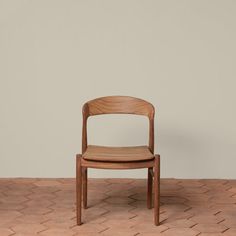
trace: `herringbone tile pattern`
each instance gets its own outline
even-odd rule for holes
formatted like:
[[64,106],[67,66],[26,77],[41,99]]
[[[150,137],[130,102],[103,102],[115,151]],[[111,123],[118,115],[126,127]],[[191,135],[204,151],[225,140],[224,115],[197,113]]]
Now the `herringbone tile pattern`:
[[106,236],[131,236],[140,235],[150,236],[154,235],[169,236],[220,236],[236,236],[236,180],[188,180],[166,179],[161,179],[161,225],[157,227],[153,225],[153,210],[146,209],[146,180],[116,179],[90,179],[88,189],[88,200],[89,208],[83,211],[83,220],[84,224],[81,226],[76,226],[75,209],[75,179],[0,179],[0,236],[31,236],[35,235],[48,236],[68,236],[72,235],[91,236],[95,235]]

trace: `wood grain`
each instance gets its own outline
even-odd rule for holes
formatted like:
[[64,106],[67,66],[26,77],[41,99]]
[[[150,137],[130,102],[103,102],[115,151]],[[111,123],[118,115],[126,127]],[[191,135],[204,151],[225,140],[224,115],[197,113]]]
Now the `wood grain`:
[[76,157],[76,200],[77,206],[76,210],[77,214],[77,225],[81,225],[82,221],[81,220],[81,209],[82,193],[82,171],[81,162],[82,156],[79,154],[77,154]]
[[83,168],[82,169],[82,186],[83,202],[83,206],[85,210],[87,207],[87,175],[88,177],[87,168],[85,167]]
[[137,98],[126,96],[108,96],[106,97],[96,98],[96,99],[89,101],[84,104],[82,109],[83,117],[82,140],[82,153],[86,152],[87,146],[87,120],[89,116],[101,115],[108,114],[128,114],[148,116],[149,120],[149,148],[152,153],[154,153],[154,120],[155,110],[154,106],[150,103],[144,100]]
[[86,159],[82,158],[81,165],[84,167],[102,169],[136,169],[153,167],[154,165],[154,159],[150,161],[146,161],[128,162],[110,162],[94,161],[84,160]]
[[149,149],[148,146],[141,146],[121,147],[112,147],[104,146],[88,145],[86,150],[83,154],[82,157],[87,160],[99,161],[118,162],[124,162],[141,161],[150,160],[154,158],[154,156]]
[[153,167],[149,167],[151,168],[148,168],[148,172],[147,185],[147,208],[150,209],[152,208],[152,192],[153,178],[151,170],[153,169]]
[[[147,195],[147,206],[150,210],[152,206],[152,188],[153,176],[154,178],[154,219],[155,225],[159,225],[159,221],[160,175],[160,156],[154,156],[154,120],[155,110],[152,104],[144,100],[137,98],[126,96],[110,96],[106,97],[103,97],[92,100],[85,103],[82,110],[83,114],[82,141],[82,155],[77,155],[76,179],[77,207],[77,224],[81,225],[81,209],[82,193],[83,195],[83,207],[87,208],[87,168],[110,169],[131,169],[148,168]],[[105,114],[127,114],[148,116],[149,122],[149,139],[148,146],[122,147],[107,147],[102,146],[88,145],[87,138],[87,121],[90,116],[102,115]],[[153,167],[156,169],[153,175]]]
[[152,104],[144,100],[137,98],[126,96],[110,96],[106,97],[103,97],[92,100],[87,102],[83,110],[89,110],[86,112],[88,116],[105,114],[129,114],[144,115],[149,117],[150,118],[154,117],[154,112],[155,110]]
[[155,157],[154,166],[154,223],[155,225],[159,225],[159,215],[160,209],[159,211],[160,205],[160,155],[156,155]]

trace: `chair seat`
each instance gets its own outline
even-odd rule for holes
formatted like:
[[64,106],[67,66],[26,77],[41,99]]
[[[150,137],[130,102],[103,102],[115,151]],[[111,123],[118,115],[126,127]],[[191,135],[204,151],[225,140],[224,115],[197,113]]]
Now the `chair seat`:
[[149,149],[148,146],[142,146],[122,147],[114,147],[102,146],[88,145],[86,150],[82,156],[84,159],[88,160],[97,161],[118,162],[126,162],[141,161],[150,160],[154,158],[154,156]]

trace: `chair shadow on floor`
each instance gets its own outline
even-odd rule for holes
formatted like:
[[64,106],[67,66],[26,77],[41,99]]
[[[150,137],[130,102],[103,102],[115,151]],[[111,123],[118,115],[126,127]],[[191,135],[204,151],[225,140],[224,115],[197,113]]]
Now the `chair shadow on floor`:
[[[86,223],[96,221],[101,217],[121,219],[131,219],[135,220],[136,217],[141,218],[145,221],[152,220],[152,210],[147,209],[146,199],[147,201],[146,182],[148,180],[142,179],[130,179],[123,180],[125,183],[116,179],[109,179],[97,180],[93,179],[90,187],[89,183],[88,202],[88,209],[84,210],[85,218]],[[205,213],[209,207],[209,202],[210,196],[207,195],[209,188],[204,185],[200,180],[193,180],[161,179],[161,207],[160,211],[161,215],[161,223],[164,224],[168,222],[172,222],[191,219],[191,217],[196,216],[205,209]]]

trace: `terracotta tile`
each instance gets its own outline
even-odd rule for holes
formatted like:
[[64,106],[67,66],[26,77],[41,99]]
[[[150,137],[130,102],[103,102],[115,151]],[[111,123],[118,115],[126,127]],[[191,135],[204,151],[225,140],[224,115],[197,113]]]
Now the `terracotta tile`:
[[168,219],[172,221],[176,220],[187,219],[191,219],[192,221],[193,214],[186,212],[167,212],[169,211],[165,212],[162,214],[161,215],[164,219]]
[[37,236],[40,234],[36,233],[15,233],[11,235],[9,236]]
[[147,197],[147,195],[144,191],[144,193],[138,193],[129,195],[129,198],[135,200],[142,201],[146,201]]
[[48,229],[38,234],[38,235],[45,236],[73,236],[74,234],[75,233],[71,230],[69,230],[61,228],[51,228],[49,229]]
[[234,204],[235,202],[236,204],[236,199],[235,199],[231,197],[221,196],[223,197],[212,197],[210,200],[210,202],[217,203],[225,203],[225,202]]
[[108,186],[111,184],[107,182],[103,179],[89,179],[88,182],[88,188],[90,189],[94,189],[99,192],[101,191],[103,192],[107,190],[107,186]]
[[133,224],[132,220],[122,219],[116,220],[118,219],[112,219],[108,218],[108,220],[103,223],[103,226],[105,226],[110,229],[108,230],[111,231],[113,230],[113,232],[125,231],[126,232],[130,229]]
[[93,233],[90,232],[86,232],[88,233],[76,233],[72,235],[75,236],[101,236],[101,233],[97,233],[91,232]]
[[11,230],[12,229],[6,228],[0,228],[0,235],[3,236],[9,236],[13,234],[15,232]]
[[[57,193],[57,194],[62,190],[62,186],[60,185],[56,186],[58,185],[48,186],[36,186],[35,184],[35,188],[31,189],[32,194],[33,193],[40,194],[52,194]],[[66,192],[65,190],[64,193]]]
[[25,195],[25,196],[31,194],[32,192],[28,190],[22,189],[20,189],[16,190],[18,189],[14,189],[12,190],[8,190],[3,193],[7,196],[16,196],[16,197],[20,196]]
[[201,187],[205,185],[204,183],[197,179],[183,179],[185,180],[180,180],[178,181],[178,185],[189,188],[196,187],[200,188]]
[[23,223],[19,223],[12,227],[12,230],[17,233],[21,233],[30,234],[30,233],[35,234],[46,229],[46,227],[45,227],[41,224],[34,224],[30,223],[30,224]]
[[[101,224],[107,221],[108,220],[107,217],[106,217],[102,215],[102,216],[95,217],[91,216],[93,217],[90,216],[86,217],[85,215],[83,218],[83,222],[84,224],[88,223],[93,224]],[[73,221],[76,226],[76,217],[75,218],[74,216]]]
[[54,195],[57,197],[65,198],[66,197],[74,197],[75,191],[75,189],[70,189],[62,188],[64,189],[60,188],[60,191],[55,190]]
[[103,202],[103,200],[109,197],[109,196],[102,192],[98,192],[95,190],[89,190],[88,193],[88,205],[90,206],[94,206],[102,202]]
[[28,207],[24,208],[21,210],[20,211],[21,213],[26,215],[28,214],[43,215],[48,213],[52,211],[51,209],[43,207],[35,206],[37,207]]
[[126,178],[128,179],[120,178],[114,178],[112,179],[106,179],[105,181],[112,184],[121,184],[122,182],[123,186],[125,184],[130,184],[136,181],[134,179],[130,179]]
[[193,180],[161,179],[161,225],[157,227],[153,223],[153,209],[150,210],[146,208],[146,194],[147,188],[145,179],[89,179],[88,184],[88,209],[82,211],[82,218],[84,223],[80,226],[76,226],[75,199],[75,179],[19,179],[0,179],[0,235],[8,234],[9,232],[15,236],[52,235],[77,235],[81,236],[100,235],[134,235],[143,235],[147,236],[158,235],[166,236],[170,235],[179,236],[195,235],[208,236],[218,236],[219,232],[223,232],[222,235],[229,236],[236,235],[236,196],[235,191],[236,185],[236,181],[222,180]]
[[133,201],[135,202],[131,202],[129,205],[131,209],[128,211],[132,211],[132,209],[138,209],[142,211],[143,210],[149,210],[147,209],[147,205],[146,201]]
[[232,209],[228,210],[224,210],[219,212],[218,216],[219,216],[227,220],[227,219],[231,220],[232,219],[236,219],[236,210],[235,209]]
[[[122,231],[124,230],[119,231],[114,234],[114,231],[111,229],[109,229],[105,231],[99,234],[99,235],[104,236],[109,236],[113,235],[118,236],[132,236],[137,235],[137,236],[141,234],[134,232],[133,232],[129,230],[130,231]],[[85,235],[87,236],[87,234]],[[155,235],[157,235],[156,233]]]
[[52,228],[65,229],[69,230],[71,227],[76,226],[76,221],[72,220],[63,220],[63,221],[56,219],[52,219],[50,220],[49,220],[43,223],[43,225],[47,228]]
[[86,235],[88,233],[99,233],[104,231],[109,228],[106,227],[108,226],[104,226],[101,224],[95,224],[85,223],[79,226],[76,226],[70,229],[74,232],[75,235],[75,233],[79,234],[80,233],[82,235]]
[[0,185],[7,185],[12,184],[15,179],[11,178],[1,178],[0,181]]
[[46,199],[39,199],[37,200],[29,200],[24,204],[26,207],[30,207],[35,208],[35,207],[37,208],[39,207],[46,208],[52,205],[53,204],[52,201],[50,201]]
[[109,211],[105,209],[96,207],[92,207],[94,208],[89,208],[85,210],[84,209],[82,213],[84,217],[83,218],[83,222],[87,222],[91,223],[98,220],[101,216],[102,217],[108,213]]
[[212,186],[217,187],[221,186],[222,188],[222,185],[226,184],[228,181],[229,180],[215,179],[202,179],[198,181],[204,184],[207,186]]
[[171,220],[168,219],[164,221],[163,224],[169,228],[176,228],[174,227],[183,228],[190,228],[194,226],[195,224],[196,226],[196,222],[195,222],[190,219],[191,220],[185,219],[183,219]]
[[0,195],[1,193],[0,197],[1,196],[3,197],[8,196],[4,193],[9,190],[7,187],[3,186],[0,185]]
[[163,232],[168,229],[168,227],[162,224],[159,226],[155,226],[153,222],[154,221],[147,220],[149,221],[145,221],[145,219],[141,219],[143,220],[139,222],[131,227],[131,229],[140,233],[157,233],[155,234]]
[[221,222],[220,224],[221,224],[229,228],[236,228],[236,218],[232,217],[233,218],[228,218]]
[[210,224],[216,224],[222,221],[223,220],[225,219],[211,214],[205,213],[206,214],[201,213],[203,214],[196,215],[191,218],[191,220],[197,223]]
[[74,216],[75,218],[75,212],[74,212],[70,210],[58,209],[57,211],[53,211],[49,213],[44,215],[46,217],[49,219],[55,219],[59,221],[66,221],[72,219]]
[[227,183],[224,185],[231,187],[236,187],[236,180],[232,180],[234,179],[231,180],[227,180]]
[[[108,211],[105,215],[105,217],[109,219],[113,219],[120,220],[125,219],[127,220],[133,217],[135,215],[131,212],[129,212],[127,208],[125,210],[125,207],[113,207],[115,208],[110,208],[110,210],[108,210]],[[107,208],[106,209],[107,211]]]
[[11,211],[9,210],[14,210],[18,211],[24,209],[25,207],[24,205],[17,203],[8,203],[0,202],[0,210],[6,210]]
[[49,218],[45,215],[38,215],[32,214],[28,214],[26,215],[22,215],[14,219],[18,222],[21,223],[33,223],[37,224],[38,223],[40,224],[44,222],[49,220],[51,218]]
[[193,229],[195,229],[199,231],[199,232],[210,233],[221,233],[225,231],[226,229],[227,231],[227,227],[223,226],[225,225],[215,224],[209,224],[205,223],[207,224],[198,224],[193,227]]
[[206,194],[208,196],[218,198],[218,197],[220,198],[224,196],[226,197],[230,197],[235,194],[229,191],[230,190],[224,191],[223,191],[219,189],[211,189],[213,190],[209,190]]
[[228,229],[225,233],[224,231],[224,234],[221,236],[235,236],[236,234],[236,227]]
[[131,186],[136,187],[140,187],[138,188],[143,187],[147,186],[145,185],[147,181],[144,179],[134,179],[136,180],[132,182],[131,185]]
[[52,180],[41,180],[36,182],[33,184],[40,187],[43,186],[57,186],[62,184],[58,181]]
[[147,232],[149,233],[146,232],[144,233],[139,233],[134,235],[137,236],[135,235],[140,236],[160,236],[163,234],[161,233],[157,233],[153,232],[151,233]]
[[32,193],[28,195],[27,196],[28,199],[32,199],[36,200],[41,199],[46,199],[50,200],[55,199],[55,194],[48,192],[50,193],[44,192],[45,193],[40,192],[38,193]]
[[209,188],[202,186],[204,187],[186,187],[183,189],[181,189],[182,194],[186,194],[184,195],[191,194],[200,194],[207,193],[209,190]]
[[30,191],[36,187],[31,183],[23,183],[16,181],[13,182],[13,183],[7,186],[9,190],[14,191],[12,192],[17,191]]
[[204,204],[208,204],[211,197],[205,194],[187,194],[185,195],[184,195],[186,199],[187,199],[186,204],[191,206],[198,205],[202,205],[204,202]]
[[227,236],[227,234],[217,233],[202,233],[198,236]]
[[229,203],[225,202],[226,203],[216,203],[209,208],[224,212],[225,211],[236,211],[236,204]]
[[8,196],[10,195],[7,196],[3,195],[5,196],[1,197],[0,202],[4,204],[19,204],[24,203],[28,201],[29,201],[29,199],[23,196],[16,196],[12,195]]
[[14,222],[16,218],[22,215],[20,212],[16,211],[0,210],[0,227],[3,227],[10,224],[11,225],[10,223],[13,221]]
[[22,184],[26,185],[27,184],[31,184],[37,181],[37,179],[33,178],[13,178],[15,179],[11,179],[13,183],[15,183],[17,185]]
[[75,203],[66,203],[62,204],[60,203],[56,203],[55,205],[55,203],[49,207],[51,209],[55,211],[57,211],[59,209],[65,209],[74,210],[75,208]]
[[180,212],[184,212],[188,210],[189,208],[190,210],[190,206],[189,206],[185,204],[179,204],[175,203],[177,204],[164,204],[161,206],[163,210],[170,213],[173,212],[173,213]]
[[193,229],[187,228],[172,228],[170,229],[169,229],[165,231],[160,235],[164,236],[197,236],[200,232]]
[[182,204],[186,202],[188,200],[184,197],[174,196],[164,196],[162,195],[161,199],[161,203],[166,204]]
[[192,214],[196,216],[202,215],[206,215],[205,214],[212,216],[210,215],[217,215],[217,217],[220,217],[222,219],[219,214],[216,214],[220,212],[220,210],[219,209],[211,208],[207,207],[209,206],[204,206],[196,205],[192,207],[187,211],[187,212]]
[[109,203],[117,205],[122,205],[120,206],[128,204],[134,201],[134,200],[131,199],[127,197],[110,197],[104,200],[104,201]]

